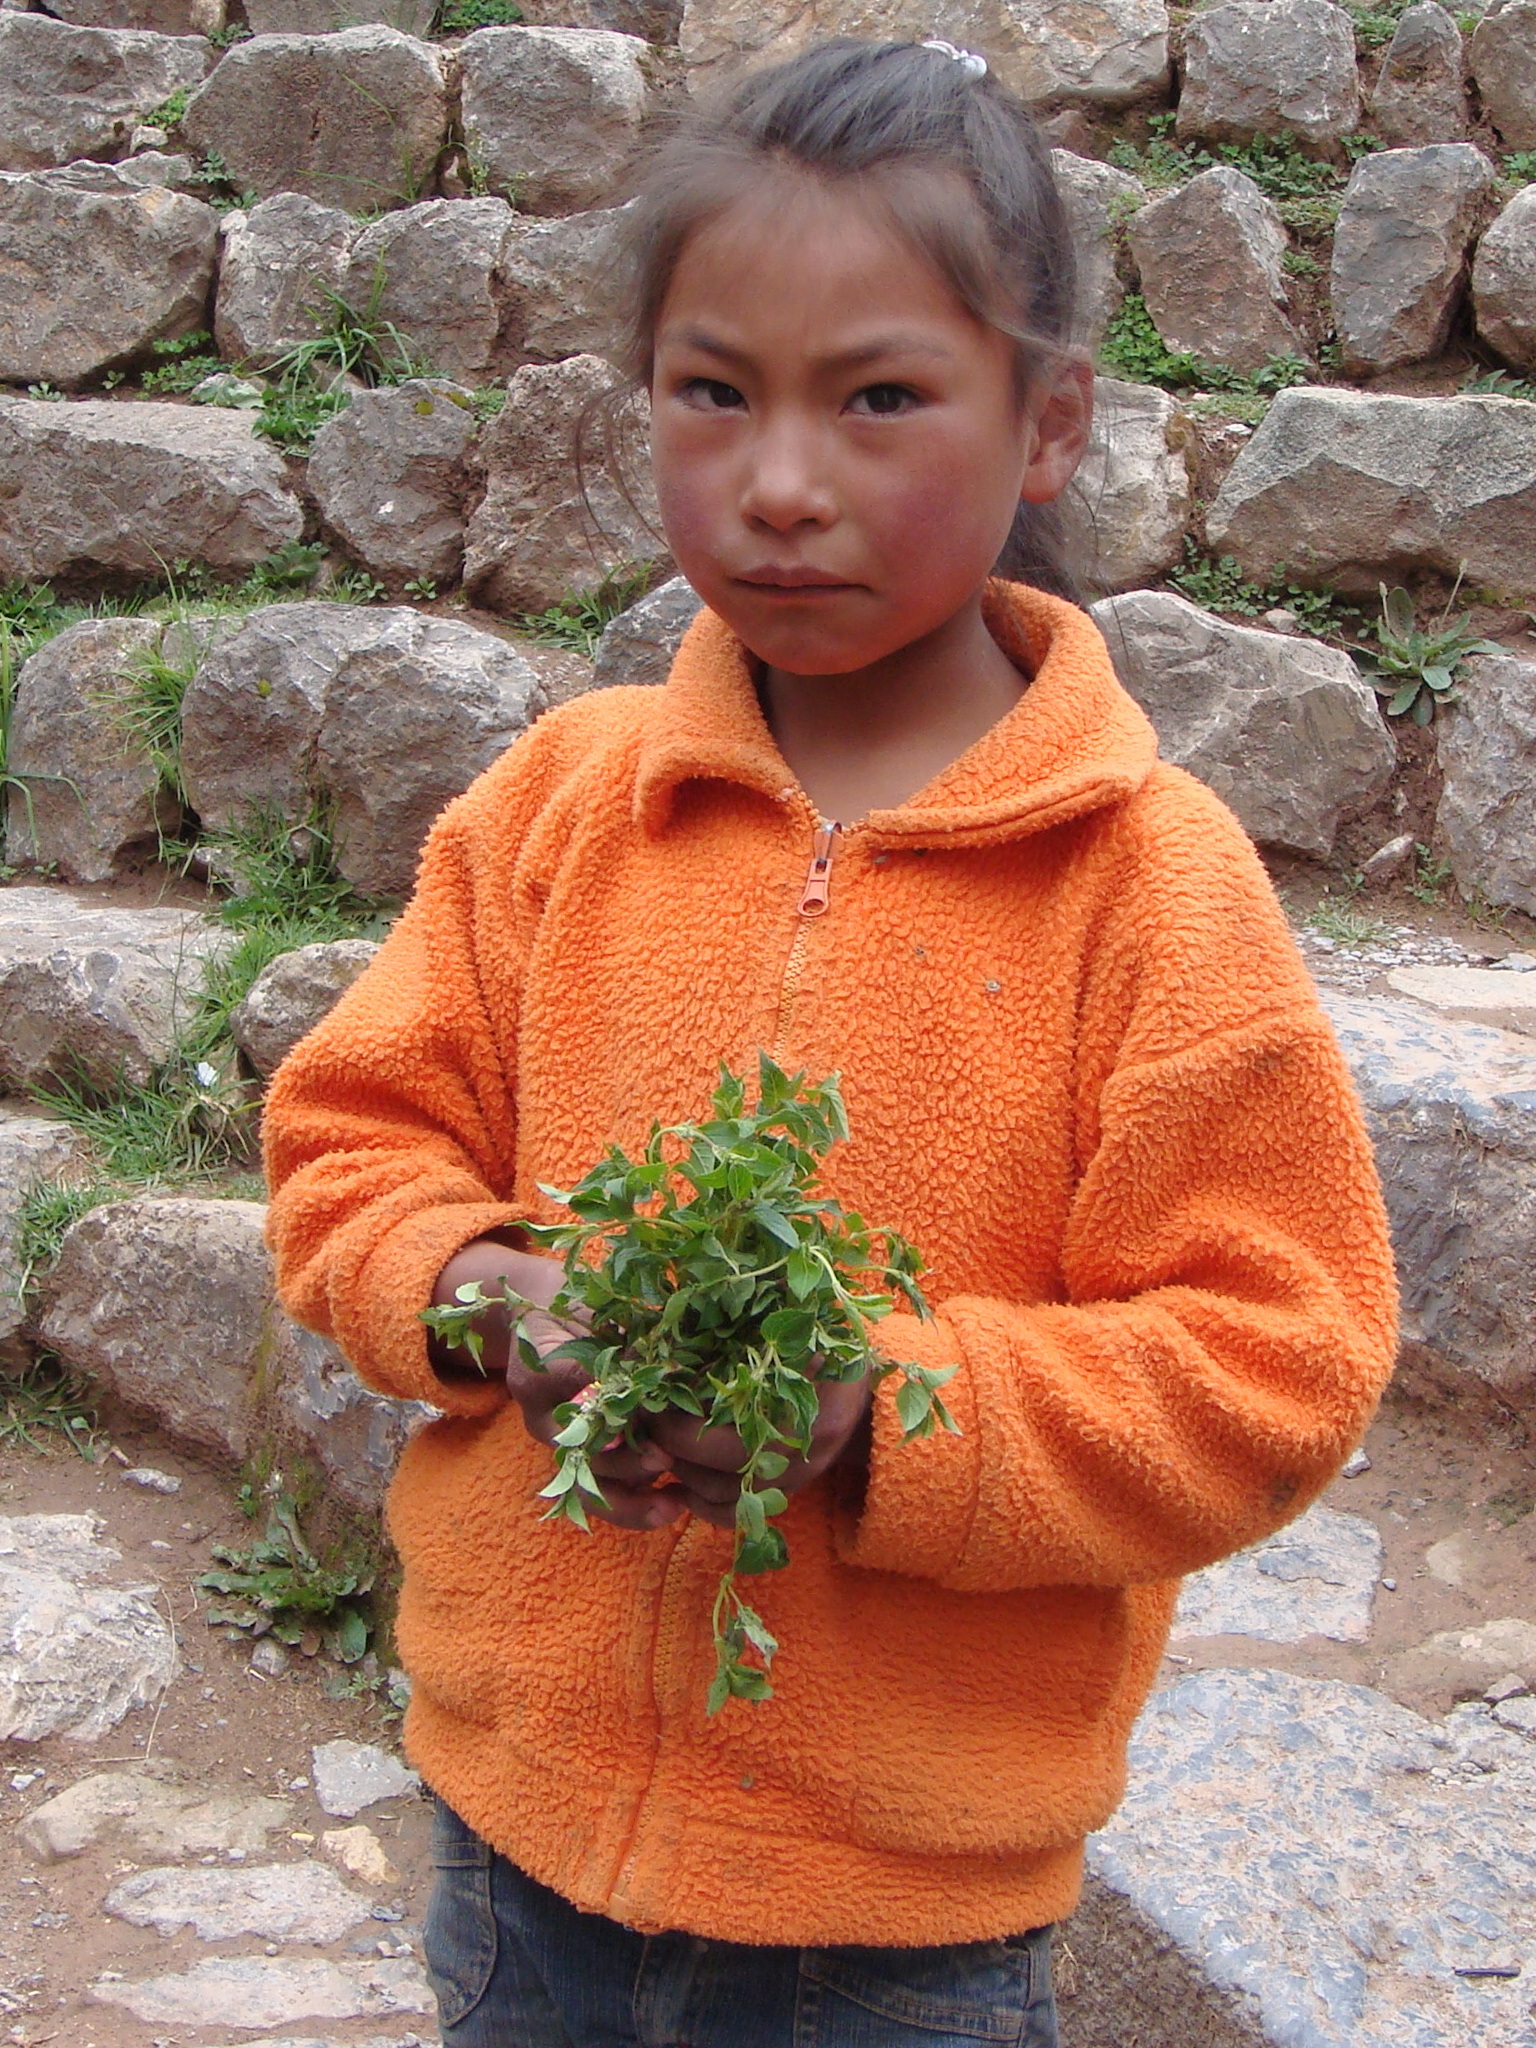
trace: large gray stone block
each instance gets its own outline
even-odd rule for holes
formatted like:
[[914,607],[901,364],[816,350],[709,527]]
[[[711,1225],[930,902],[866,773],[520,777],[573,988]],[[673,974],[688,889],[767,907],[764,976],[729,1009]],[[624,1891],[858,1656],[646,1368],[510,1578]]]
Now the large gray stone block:
[[636,685],[657,686],[665,683],[681,642],[703,604],[684,577],[670,578],[613,619],[604,630],[593,662],[593,687]]
[[212,208],[179,191],[141,186],[111,167],[80,164],[57,170],[0,179],[0,242],[11,287],[0,299],[0,380],[21,383],[45,379],[64,389],[147,350],[153,342],[191,332],[204,324],[213,283],[219,219]]
[[291,190],[353,213],[394,206],[415,198],[429,182],[447,137],[448,103],[442,63],[433,46],[376,23],[327,35],[260,36],[235,46],[188,104],[182,130],[197,149],[220,153],[235,184],[264,196]]
[[1074,564],[1085,588],[1098,592],[1122,591],[1150,582],[1179,562],[1194,513],[1188,454],[1197,441],[1191,416],[1168,394],[1155,388],[1101,377],[1096,381],[1094,423],[1087,454],[1061,504]]
[[1148,311],[1167,346],[1243,371],[1257,370],[1273,357],[1303,353],[1303,344],[1289,316],[1282,261],[1288,240],[1277,209],[1250,177],[1228,166],[1217,166],[1142,207],[1131,219],[1129,237]]
[[0,1740],[31,1742],[61,1735],[79,1741],[97,1741],[120,1723],[129,1711],[158,1699],[176,1673],[175,1635],[158,1607],[156,1586],[103,1583],[121,1567],[121,1553],[98,1537],[99,1518],[91,1514],[42,1514],[0,1518]]
[[262,369],[319,332],[329,307],[326,292],[340,293],[345,283],[348,257],[360,227],[350,214],[295,192],[279,192],[246,211],[236,209],[225,215],[214,324],[215,341],[224,359]]
[[1478,331],[1486,342],[1521,372],[1536,372],[1536,185],[1527,185],[1512,198],[1479,241],[1472,272],[1472,294]]
[[1185,72],[1176,121],[1177,134],[1215,141],[1247,141],[1256,136],[1292,136],[1318,150],[1329,151],[1359,125],[1360,107],[1352,17],[1324,0],[1231,0],[1192,15],[1185,28]]
[[134,129],[171,94],[200,84],[214,63],[214,51],[202,37],[155,34],[137,30],[75,27],[41,13],[0,12],[0,170],[26,171],[68,164],[78,159],[115,160],[128,154]]
[[1536,914],[1536,663],[1511,656],[1474,656],[1462,669],[1459,698],[1437,717],[1437,752],[1443,780],[1436,835],[1444,840],[1457,884],[1465,894],[1480,893],[1487,901]]
[[73,26],[146,30],[164,35],[214,37],[225,28],[225,0],[52,0],[49,11],[54,17]]
[[507,274],[508,260],[517,239],[516,217],[502,198],[427,201],[387,215],[362,231],[350,254],[344,291],[353,305],[374,307],[377,317],[394,325],[421,359],[426,371],[475,387],[506,377],[519,360],[518,336],[509,319],[512,290]]
[[1483,201],[1494,183],[1494,168],[1480,150],[1463,143],[1386,151],[1363,157],[1352,172],[1336,227],[1331,272],[1332,304],[1346,367],[1359,372],[1389,369],[1436,355],[1446,342],[1466,277],[1469,247]]
[[635,148],[648,107],[647,46],[636,37],[592,29],[544,27],[490,27],[472,34],[460,48],[464,142],[471,162],[493,190],[510,198],[521,212],[543,215],[565,214],[600,205],[608,197]]
[[518,362],[552,362],[587,353],[608,357],[614,355],[621,316],[620,278],[614,260],[624,209],[603,209],[546,220],[516,219],[514,235],[503,252],[503,267],[506,295],[506,332]]
[[[465,587],[490,609],[509,616],[542,611],[570,593],[589,593],[617,568],[663,558],[665,547],[650,480],[642,407],[633,403],[617,416],[620,432],[611,456],[592,427],[593,413],[618,381],[609,365],[593,355],[544,366],[525,366],[512,378],[505,407],[488,428],[479,447],[486,471],[486,494],[467,522]],[[577,441],[585,435],[586,458],[578,476]]]
[[1507,4],[1485,14],[1472,33],[1469,52],[1471,70],[1486,113],[1507,149],[1522,150],[1536,146],[1536,0],[1509,0]]
[[249,415],[233,411],[162,403],[91,400],[68,404],[0,397],[0,579],[51,578],[107,570],[158,578],[177,561],[196,560],[218,569],[247,570],[302,533],[303,515],[276,449],[255,435]]
[[301,824],[320,800],[333,803],[337,864],[353,885],[369,894],[404,895],[410,888],[421,843],[440,810],[508,747],[544,708],[543,690],[528,663],[503,640],[465,625],[402,608],[355,609],[318,601],[263,607],[216,647],[199,669],[184,698],[182,764],[188,796],[205,826],[220,830],[264,810]]
[[109,1917],[170,1936],[189,1926],[202,1941],[254,1936],[269,1942],[337,1943],[371,1914],[371,1902],[349,1887],[329,1867],[306,1859],[294,1862],[232,1869],[160,1867],[137,1871],[116,1883],[101,1905]]
[[105,1976],[88,1988],[87,1996],[95,2004],[126,2009],[144,2022],[197,2030],[287,2026],[304,2019],[348,2020],[435,2014],[436,2002],[420,1963],[411,1958],[365,1961],[230,1955],[203,1959],[187,1970],[129,1982]]
[[1114,167],[1060,148],[1050,151],[1055,181],[1067,210],[1072,239],[1077,258],[1078,336],[1084,346],[1096,350],[1109,322],[1124,301],[1125,287],[1116,270],[1116,250],[1121,228],[1148,196],[1139,179]]
[[1063,2004],[1063,2037],[1083,2048],[1403,2048],[1521,2048],[1530,2030],[1522,1979],[1465,1978],[1455,1973],[1520,1960],[1536,1941],[1536,1891],[1529,1880],[1535,1848],[1536,1744],[1500,1729],[1481,1703],[1433,1722],[1364,1687],[1274,1671],[1217,1669],[1187,1675],[1152,1696],[1131,1739],[1129,1791],[1116,1816],[1088,1842],[1089,1897],[1066,1933],[1081,1966],[1082,1993]]
[[429,36],[438,10],[437,0],[247,0],[246,13],[252,35],[330,34],[358,26],[381,24],[418,39]]
[[1536,1308],[1536,1054],[1526,1038],[1476,1025],[1449,1022],[1402,998],[1353,996],[1325,990],[1323,1001],[1348,1059],[1365,1108],[1391,1222],[1402,1291],[1403,1343],[1411,1361],[1497,1389],[1505,1398],[1528,1403],[1536,1392],[1536,1349],[1530,1340]]
[[99,1087],[146,1082],[155,1066],[165,1060],[194,1012],[207,957],[228,944],[230,935],[195,912],[165,908],[125,909],[81,899],[59,888],[28,887],[0,890],[0,1090],[19,1092],[54,1081],[84,1078]]
[[378,951],[377,943],[357,938],[310,944],[279,955],[258,975],[230,1018],[231,1035],[261,1076],[268,1078],[297,1043],[327,1014],[342,994],[364,971]]
[[465,504],[470,491],[469,457],[479,430],[470,392],[442,380],[415,380],[359,395],[316,436],[307,477],[323,522],[349,555],[395,589],[423,577],[443,586],[457,582],[463,559]]
[[1434,143],[1460,141],[1467,133],[1470,118],[1465,81],[1465,56],[1461,32],[1454,17],[1435,0],[1422,0],[1403,11],[1384,57],[1372,98],[1372,112],[1377,132],[1392,147],[1416,147]]
[[1064,0],[873,0],[860,7],[855,21],[835,0],[773,0],[752,6],[744,0],[685,0],[677,41],[695,86],[785,58],[837,32],[901,40],[943,39],[984,52],[1003,83],[1031,103],[1116,108],[1163,96],[1169,80],[1168,15],[1163,0],[1103,0],[1089,9]]
[[1396,754],[1372,692],[1346,654],[1319,642],[1233,625],[1168,592],[1133,591],[1103,600],[1092,609],[1122,678],[1157,728],[1162,755],[1205,781],[1232,808],[1247,831],[1261,844],[1326,858],[1343,821],[1372,807],[1389,781]]
[[1267,581],[1284,568],[1301,578],[1371,595],[1380,580],[1401,581],[1426,568],[1526,600],[1536,595],[1536,406],[1495,397],[1413,398],[1298,386],[1280,393],[1231,468],[1210,509],[1206,532],[1215,551],[1234,555],[1247,576]]

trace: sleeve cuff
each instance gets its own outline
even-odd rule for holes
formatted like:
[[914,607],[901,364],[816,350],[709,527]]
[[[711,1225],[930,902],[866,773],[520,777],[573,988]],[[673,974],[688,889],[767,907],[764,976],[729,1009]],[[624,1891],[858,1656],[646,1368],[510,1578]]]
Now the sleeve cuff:
[[427,1348],[427,1331],[418,1316],[429,1305],[437,1277],[452,1256],[477,1237],[524,1220],[520,1212],[501,1204],[451,1203],[418,1211],[396,1224],[373,1249],[347,1292],[347,1299],[333,1302],[334,1328],[342,1350],[366,1380],[392,1396],[423,1402],[453,1416],[476,1418],[495,1412],[509,1397],[500,1378],[444,1380],[433,1370]]
[[943,1322],[897,1312],[878,1325],[876,1347],[879,1355],[936,1369],[960,1366],[941,1394],[963,1433],[957,1436],[940,1428],[930,1437],[905,1443],[894,1400],[902,1376],[892,1372],[878,1386],[873,1407],[869,1476],[861,1514],[847,1520],[838,1533],[838,1553],[849,1565],[931,1579],[945,1579],[957,1569],[966,1549],[978,1502],[982,1445],[974,1383],[953,1331]]

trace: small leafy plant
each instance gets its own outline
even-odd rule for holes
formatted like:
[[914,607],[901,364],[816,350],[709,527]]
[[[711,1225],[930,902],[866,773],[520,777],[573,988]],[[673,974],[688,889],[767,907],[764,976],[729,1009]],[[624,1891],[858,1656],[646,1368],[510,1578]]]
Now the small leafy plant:
[[[591,1456],[617,1438],[637,1446],[650,1416],[672,1408],[739,1432],[746,1449],[731,1564],[720,1582],[712,1616],[717,1666],[706,1704],[712,1715],[731,1697],[765,1701],[776,1643],[761,1617],[739,1594],[736,1580],[785,1567],[788,1547],[772,1521],[788,1504],[776,1484],[793,1452],[807,1450],[818,1409],[817,1382],[904,1375],[895,1403],[907,1440],[956,1426],[937,1392],[953,1372],[886,1361],[872,1350],[870,1325],[892,1310],[892,1290],[925,1316],[918,1252],[894,1231],[874,1231],[820,1188],[821,1163],[848,1128],[836,1077],[811,1085],[762,1055],[756,1107],[748,1109],[746,1082],[723,1068],[706,1122],[654,1128],[638,1159],[615,1147],[570,1191],[544,1190],[571,1210],[573,1221],[527,1232],[565,1262],[566,1282],[553,1313],[587,1320],[590,1331],[552,1354],[591,1375],[578,1397],[557,1410],[557,1472],[542,1492],[549,1514],[588,1528],[586,1500],[603,1501]],[[484,1368],[478,1320],[492,1303],[475,1284],[460,1290],[458,1304],[424,1311],[422,1321]],[[519,1326],[519,1354],[532,1370],[547,1366]],[[529,1306],[507,1292],[513,1313]]]
[[205,1617],[209,1626],[229,1626],[258,1636],[270,1633],[285,1644],[299,1644],[309,1631],[320,1631],[327,1651],[343,1664],[357,1663],[367,1651],[371,1624],[361,1604],[373,1587],[370,1573],[352,1568],[332,1569],[316,1558],[304,1537],[293,1497],[279,1489],[270,1493],[268,1521],[262,1538],[245,1550],[229,1545],[212,1546],[218,1568],[202,1573],[195,1582],[198,1590],[218,1596],[222,1604],[208,1604]]
[[1455,590],[1438,620],[1427,629],[1418,627],[1412,595],[1401,586],[1390,590],[1381,584],[1381,618],[1373,629],[1379,645],[1362,656],[1368,665],[1368,678],[1379,695],[1387,699],[1385,709],[1388,717],[1410,716],[1419,727],[1431,724],[1437,707],[1457,700],[1457,668],[1469,655],[1507,653],[1501,643],[1473,638],[1470,614],[1449,617]]
[[39,1451],[49,1451],[58,1440],[87,1461],[95,1463],[100,1445],[97,1413],[87,1384],[56,1357],[44,1352],[16,1374],[0,1381],[0,1444],[25,1445]]
[[439,35],[455,35],[469,33],[481,28],[493,26],[518,25],[525,19],[522,10],[511,0],[443,0],[434,32]]
[[531,639],[593,657],[606,626],[647,592],[653,579],[653,568],[647,563],[614,569],[589,593],[571,593],[541,613],[521,615],[515,622]]

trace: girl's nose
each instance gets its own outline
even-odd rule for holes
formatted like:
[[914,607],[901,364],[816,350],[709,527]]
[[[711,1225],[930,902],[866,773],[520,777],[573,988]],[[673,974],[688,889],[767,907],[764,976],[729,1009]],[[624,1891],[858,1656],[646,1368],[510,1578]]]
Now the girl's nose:
[[836,500],[815,444],[816,438],[788,427],[758,435],[752,446],[741,508],[745,520],[782,534],[803,526],[823,529],[836,518]]

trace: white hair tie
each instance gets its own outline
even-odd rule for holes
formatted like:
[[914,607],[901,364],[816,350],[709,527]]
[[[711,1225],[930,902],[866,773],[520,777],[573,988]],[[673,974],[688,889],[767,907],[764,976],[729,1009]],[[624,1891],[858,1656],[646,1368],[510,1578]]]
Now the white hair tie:
[[948,41],[933,39],[923,41],[919,47],[935,51],[960,64],[967,78],[973,80],[979,80],[987,75],[988,67],[986,60],[977,53],[959,48]]

